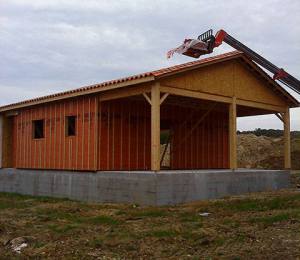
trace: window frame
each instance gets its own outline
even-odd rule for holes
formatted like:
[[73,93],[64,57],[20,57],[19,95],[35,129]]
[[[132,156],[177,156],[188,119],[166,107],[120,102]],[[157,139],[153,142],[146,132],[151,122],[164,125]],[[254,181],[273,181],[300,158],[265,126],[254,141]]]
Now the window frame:
[[[46,138],[45,137],[45,119],[35,119],[37,120],[32,120],[32,136],[34,140],[38,140]],[[42,131],[38,131],[42,133],[42,134],[39,138],[36,134],[37,132],[38,122],[42,122],[41,127],[42,125]]]
[[[75,137],[77,134],[77,116],[75,115],[69,115],[65,116],[65,136],[68,137]],[[73,124],[74,124],[73,131],[74,131],[71,135],[69,131],[70,130],[69,126],[70,124],[70,120],[73,118],[74,119]]]

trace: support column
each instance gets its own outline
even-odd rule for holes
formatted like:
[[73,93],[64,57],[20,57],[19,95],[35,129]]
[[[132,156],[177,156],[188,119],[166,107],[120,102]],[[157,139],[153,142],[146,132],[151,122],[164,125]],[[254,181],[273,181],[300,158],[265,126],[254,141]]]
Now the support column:
[[232,102],[229,106],[229,165],[230,169],[237,169],[237,133],[236,135],[237,130],[236,115],[237,117],[236,101],[236,97],[233,97]]
[[154,171],[159,171],[160,169],[160,87],[159,83],[156,83],[152,86],[151,91],[151,170]]
[[290,137],[290,112],[288,106],[283,116],[284,128],[284,168],[287,169],[291,169],[291,156]]

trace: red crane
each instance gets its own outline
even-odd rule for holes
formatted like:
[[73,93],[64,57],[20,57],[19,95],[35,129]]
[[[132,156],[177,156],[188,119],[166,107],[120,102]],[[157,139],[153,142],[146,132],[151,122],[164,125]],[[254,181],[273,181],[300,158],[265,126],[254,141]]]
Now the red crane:
[[181,54],[195,58],[198,58],[203,55],[208,54],[213,52],[214,48],[220,46],[224,42],[236,49],[244,53],[247,57],[261,66],[273,74],[273,79],[279,81],[299,94],[300,94],[300,81],[288,73],[283,69],[278,67],[249,48],[234,38],[223,30],[219,30],[214,37],[212,29],[211,29],[200,35],[199,35],[197,39],[185,39],[184,43],[178,47],[169,51],[167,54],[168,59],[175,53]]

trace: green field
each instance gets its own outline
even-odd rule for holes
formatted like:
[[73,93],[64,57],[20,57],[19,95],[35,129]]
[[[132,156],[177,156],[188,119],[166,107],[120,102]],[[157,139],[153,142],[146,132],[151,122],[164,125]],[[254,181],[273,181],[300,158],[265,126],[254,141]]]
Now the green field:
[[[0,258],[5,259],[18,258],[22,259],[27,258],[37,259],[41,258],[110,259],[220,259],[294,259],[300,258],[300,192],[294,189],[284,191],[263,193],[211,201],[206,201],[170,207],[141,207],[137,205],[87,204],[68,200],[26,196],[12,194],[0,193]],[[24,237],[28,244],[18,255],[9,248],[7,241],[17,237]],[[199,216],[203,212],[212,213],[207,217]],[[299,172],[294,180],[300,177]]]

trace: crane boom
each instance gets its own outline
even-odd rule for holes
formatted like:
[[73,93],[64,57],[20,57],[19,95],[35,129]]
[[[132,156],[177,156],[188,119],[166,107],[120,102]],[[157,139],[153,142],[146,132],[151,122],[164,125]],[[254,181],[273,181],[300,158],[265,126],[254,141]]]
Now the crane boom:
[[242,52],[251,60],[255,62],[273,74],[273,79],[279,81],[300,95],[300,81],[288,73],[283,69],[278,67],[269,61],[246,46],[240,42],[223,30],[219,30],[214,37],[211,29],[206,32],[198,36],[197,40],[193,39],[186,39],[182,45],[168,52],[167,56],[170,57],[176,52],[185,55],[196,58],[206,54],[212,53],[214,48],[220,46],[224,42],[237,50]]

